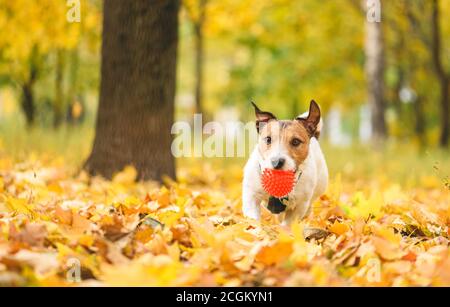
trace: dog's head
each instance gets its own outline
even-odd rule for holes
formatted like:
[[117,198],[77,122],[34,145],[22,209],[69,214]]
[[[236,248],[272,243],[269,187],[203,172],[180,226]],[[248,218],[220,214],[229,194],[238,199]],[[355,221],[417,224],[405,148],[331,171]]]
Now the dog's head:
[[320,122],[320,108],[313,99],[310,104],[308,115],[299,116],[293,120],[278,120],[271,112],[262,111],[252,102],[255,109],[256,121],[256,126],[258,133],[258,149],[261,157],[260,164],[262,169],[275,169],[296,171],[298,168],[308,156],[310,140],[313,136],[317,138],[320,132],[319,124]]

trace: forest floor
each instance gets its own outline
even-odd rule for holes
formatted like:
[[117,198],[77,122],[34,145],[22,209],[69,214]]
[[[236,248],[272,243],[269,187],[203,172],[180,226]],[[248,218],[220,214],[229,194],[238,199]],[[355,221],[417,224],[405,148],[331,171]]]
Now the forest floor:
[[[76,168],[76,163],[56,154],[29,153],[18,157],[11,157],[5,144],[0,151],[0,285],[140,285],[163,286],[198,285],[254,286],[351,285],[450,285],[449,227],[450,223],[450,188],[448,178],[448,159],[445,154],[418,155],[406,150],[391,163],[386,153],[359,155],[360,162],[337,150],[327,150],[331,172],[331,182],[327,193],[314,203],[313,215],[286,231],[279,227],[275,217],[264,209],[261,223],[244,218],[241,213],[240,188],[243,160],[224,165],[214,161],[179,161],[178,182],[167,179],[163,187],[150,182],[134,182],[136,172],[131,166],[119,173],[110,181],[88,175]],[[320,236],[305,237],[305,232],[310,226],[324,229]]]

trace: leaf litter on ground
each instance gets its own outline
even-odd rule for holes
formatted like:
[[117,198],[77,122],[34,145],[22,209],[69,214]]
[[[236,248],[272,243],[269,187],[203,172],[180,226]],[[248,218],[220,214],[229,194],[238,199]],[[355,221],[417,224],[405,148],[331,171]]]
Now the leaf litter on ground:
[[42,163],[37,159],[16,164],[2,157],[0,176],[0,285],[74,286],[79,285],[216,286],[281,286],[332,285],[407,286],[450,285],[450,262],[449,247],[450,201],[448,188],[440,183],[404,190],[397,183],[375,179],[360,190],[340,176],[333,177],[327,193],[314,203],[312,215],[287,230],[279,226],[278,218],[264,208],[261,223],[242,217],[240,196],[241,168],[232,166],[226,173],[207,165],[180,168],[178,182],[166,178],[164,186],[151,182],[135,182],[137,171],[132,167],[127,167],[110,181],[97,177],[90,177],[84,172],[74,175],[62,164]]

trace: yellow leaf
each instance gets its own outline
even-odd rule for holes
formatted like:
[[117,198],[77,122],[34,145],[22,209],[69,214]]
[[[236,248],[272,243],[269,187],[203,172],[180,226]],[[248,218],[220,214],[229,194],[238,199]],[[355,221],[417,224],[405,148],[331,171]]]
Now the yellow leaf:
[[368,219],[370,216],[379,217],[381,212],[381,208],[383,207],[384,203],[381,193],[375,191],[371,193],[370,197],[367,198],[361,191],[355,193],[352,202],[353,202],[352,206],[348,208],[350,217],[355,220],[359,218]]
[[350,230],[350,228],[347,224],[343,223],[341,223],[336,220],[329,228],[329,231],[334,233],[338,235],[341,235],[345,233]]
[[32,216],[30,217],[35,217],[36,215],[34,211],[34,207],[32,204],[28,204],[28,201],[24,199],[15,198],[9,197],[7,202],[7,206],[9,210],[14,212],[17,214],[24,214]]
[[272,265],[280,263],[280,262],[288,260],[289,257],[293,251],[292,241],[280,241],[280,240],[271,245],[262,247],[258,254],[256,256],[256,261],[257,261],[265,265]]
[[137,170],[132,166],[126,166],[122,171],[118,173],[113,176],[113,182],[116,183],[127,184],[131,184],[136,180],[137,176]]
[[56,183],[53,183],[47,186],[47,188],[48,190],[59,194],[64,192],[63,191],[63,190],[60,185]]

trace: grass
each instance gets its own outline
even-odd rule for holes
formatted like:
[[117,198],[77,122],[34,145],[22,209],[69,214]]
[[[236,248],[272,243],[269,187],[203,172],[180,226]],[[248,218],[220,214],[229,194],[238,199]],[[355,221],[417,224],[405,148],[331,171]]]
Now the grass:
[[94,136],[94,132],[91,126],[86,124],[75,126],[64,125],[58,129],[35,127],[30,129],[26,129],[21,121],[10,120],[2,122],[0,126],[0,153],[13,159],[13,161],[18,162],[26,159],[31,155],[43,156],[49,158],[62,157],[73,166],[80,166],[89,153]]
[[381,177],[408,187],[427,184],[431,177],[434,177],[441,181],[447,180],[450,173],[450,159],[449,152],[438,148],[430,148],[423,150],[412,144],[403,144],[392,142],[388,142],[384,147],[375,149],[366,145],[355,145],[345,148],[336,148],[325,144],[324,149],[330,171],[331,178],[336,174],[341,173],[343,177],[346,181],[369,180],[375,177]]

